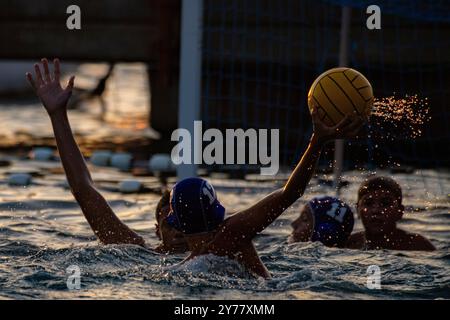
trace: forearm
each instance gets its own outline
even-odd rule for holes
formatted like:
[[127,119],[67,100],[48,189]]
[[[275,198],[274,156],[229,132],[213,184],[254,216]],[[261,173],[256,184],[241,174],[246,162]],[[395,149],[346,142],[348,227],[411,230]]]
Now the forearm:
[[81,188],[93,182],[83,157],[77,145],[72,133],[67,114],[66,110],[50,115],[51,120],[57,145],[61,159],[67,178],[67,179],[72,191],[77,191],[77,189]]
[[50,116],[55,136],[61,159],[70,187],[75,198],[79,204],[86,219],[94,232],[103,244],[124,243],[131,243],[140,245],[144,245],[144,240],[138,235],[130,229],[117,217],[101,194],[97,191],[93,185],[90,174],[83,157],[76,143],[72,134],[66,111],[65,110]]
[[322,147],[325,142],[338,138],[355,137],[363,125],[363,119],[347,116],[335,126],[331,127],[325,125],[321,120],[318,113],[318,108],[313,109],[312,116],[314,131],[309,144],[305,152],[283,188],[277,190],[264,198],[251,207],[229,218],[223,228],[221,233],[226,241],[244,239],[251,240],[255,235],[263,230],[269,225],[290,206],[299,198],[302,196],[314,172],[315,167],[320,156]]
[[303,194],[313,174],[317,161],[320,156],[322,143],[313,135],[307,149],[285,185],[284,187],[273,192],[251,207],[229,218],[224,227],[228,232],[232,232],[234,237],[243,237],[251,239],[258,233],[266,228]]
[[320,157],[321,151],[323,144],[317,137],[314,133],[311,138],[310,142],[305,152],[283,188],[283,195],[287,202],[287,205],[290,205],[302,196],[308,184],[311,179],[315,169],[317,162]]
[[302,196],[314,172],[316,165],[321,153],[322,144],[313,133],[309,144],[301,159],[290,176],[284,187],[274,192],[261,201],[261,206],[259,216],[255,225],[260,226],[256,232],[260,232],[273,222],[277,218],[291,205]]
[[72,134],[67,114],[67,104],[72,92],[74,84],[74,76],[71,77],[66,88],[62,88],[59,83],[60,77],[60,67],[58,58],[54,60],[54,72],[51,76],[47,59],[42,59],[42,63],[44,68],[44,78],[38,64],[35,64],[36,79],[29,73],[26,74],[28,80],[50,116],[51,121],[57,145],[61,159],[72,193],[80,206],[86,218],[94,232],[103,243],[132,243],[142,245],[144,242],[142,238],[120,221],[102,195],[97,191],[93,185],[91,177],[83,157],[78,147]]

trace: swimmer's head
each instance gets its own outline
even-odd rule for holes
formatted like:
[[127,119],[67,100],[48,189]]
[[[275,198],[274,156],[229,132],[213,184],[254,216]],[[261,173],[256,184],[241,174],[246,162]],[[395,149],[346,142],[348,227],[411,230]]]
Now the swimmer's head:
[[179,253],[184,252],[188,250],[188,246],[185,238],[182,232],[178,231],[167,223],[166,219],[170,212],[170,191],[166,190],[163,194],[157,205],[155,212],[156,227],[155,232],[157,236],[162,242],[160,249],[166,252]]
[[180,181],[174,186],[170,194],[170,212],[166,219],[168,224],[187,235],[191,235],[199,233],[207,233],[215,230],[224,220],[225,209],[218,200],[214,189],[206,180],[199,178],[188,178]]
[[354,221],[353,214],[350,207],[339,199],[331,197],[326,196],[314,198],[305,205],[299,218],[292,223],[293,231],[288,242],[309,241],[320,241],[325,245],[330,247],[335,246],[343,246],[348,239],[353,229]]
[[394,180],[392,178],[380,176],[373,176],[363,182],[359,189],[358,194],[357,210],[366,231],[373,234],[386,233],[396,228],[396,223],[403,217],[404,207],[402,204],[402,191],[400,185]]

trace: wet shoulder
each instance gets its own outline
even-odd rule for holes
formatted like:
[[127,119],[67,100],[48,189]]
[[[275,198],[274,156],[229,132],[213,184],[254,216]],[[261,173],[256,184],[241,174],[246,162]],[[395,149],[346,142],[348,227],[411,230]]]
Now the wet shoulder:
[[420,234],[416,233],[410,233],[406,231],[399,229],[398,230],[398,237],[401,242],[402,250],[428,251],[432,251],[436,249],[435,248],[429,240]]
[[234,229],[236,229],[235,217],[229,217],[221,223],[215,236],[212,241],[205,246],[204,252],[215,254],[220,256],[222,255],[226,256],[231,254],[236,251],[240,250],[242,246],[248,245],[249,240],[244,237],[237,236],[238,232]]

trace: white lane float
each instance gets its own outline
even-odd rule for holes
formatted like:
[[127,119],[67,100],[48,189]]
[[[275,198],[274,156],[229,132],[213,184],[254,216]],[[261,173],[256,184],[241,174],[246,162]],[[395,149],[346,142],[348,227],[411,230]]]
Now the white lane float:
[[27,186],[31,184],[32,180],[32,176],[28,173],[14,173],[8,176],[8,185],[13,186]]
[[34,147],[31,153],[32,159],[36,160],[37,161],[49,161],[54,159],[54,153],[53,149],[46,147],[36,147],[35,149]]
[[136,193],[142,190],[143,188],[143,186],[141,182],[136,180],[124,180],[120,182],[119,187],[119,191],[123,193]]
[[111,158],[113,154],[111,151],[105,150],[99,150],[93,152],[90,158],[91,163],[97,166],[101,166],[105,167],[110,165]]
[[149,169],[154,173],[165,173],[174,172],[176,171],[176,167],[172,161],[170,155],[168,154],[154,154],[149,161]]
[[131,168],[132,163],[133,159],[132,155],[128,153],[116,153],[114,154],[113,154],[110,160],[111,166],[123,171],[129,171]]

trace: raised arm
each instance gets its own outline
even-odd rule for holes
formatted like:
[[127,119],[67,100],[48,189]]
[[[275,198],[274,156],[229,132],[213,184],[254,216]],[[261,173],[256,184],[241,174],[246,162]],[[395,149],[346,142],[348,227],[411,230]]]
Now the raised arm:
[[71,77],[65,90],[60,86],[60,65],[58,59],[54,59],[54,74],[50,74],[48,63],[47,59],[42,59],[44,73],[43,77],[38,63],[34,65],[36,76],[35,81],[30,73],[26,74],[28,80],[43,104],[50,117],[61,160],[72,192],[91,228],[102,243],[106,244],[129,243],[133,244],[144,245],[144,240],[140,236],[130,229],[116,216],[107,202],[95,187],[83,157],[73,137],[67,114],[67,103],[71,95],[74,82],[74,76]]
[[269,225],[290,206],[299,198],[302,196],[312,176],[323,146],[326,142],[334,139],[354,137],[360,130],[363,124],[363,119],[358,117],[348,116],[343,119],[340,123],[333,127],[327,127],[320,119],[316,108],[313,112],[312,116],[314,131],[308,146],[301,159],[293,171],[288,180],[283,188],[277,190],[265,197],[249,208],[242,211],[229,218],[225,223],[221,233],[230,244],[233,239],[245,239],[250,240]]

